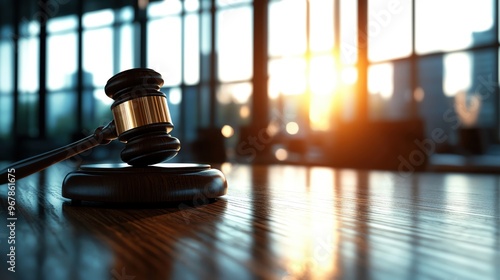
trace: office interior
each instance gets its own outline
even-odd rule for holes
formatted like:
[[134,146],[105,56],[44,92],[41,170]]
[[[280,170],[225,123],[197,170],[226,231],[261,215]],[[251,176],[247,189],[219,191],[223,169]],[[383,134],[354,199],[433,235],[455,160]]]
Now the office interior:
[[[163,88],[175,127],[171,134],[181,140],[182,150],[173,161],[185,162],[317,165],[346,168],[421,171],[497,172],[500,165],[498,75],[499,32],[498,27],[498,4],[496,0],[462,1],[361,0],[357,1],[272,0],[268,1],[233,0],[98,1],[24,0],[20,1],[2,1],[0,11],[0,161],[14,161],[52,149],[84,137],[112,119],[110,107],[112,100],[103,93],[106,81],[116,73],[130,68],[145,67],[158,71],[166,79]],[[118,161],[122,143],[116,142],[84,154],[83,162]]]

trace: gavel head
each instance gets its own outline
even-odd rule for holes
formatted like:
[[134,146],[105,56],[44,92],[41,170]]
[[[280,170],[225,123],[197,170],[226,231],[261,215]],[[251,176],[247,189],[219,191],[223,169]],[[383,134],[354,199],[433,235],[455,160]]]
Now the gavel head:
[[173,158],[180,149],[180,141],[169,134],[173,129],[173,124],[171,120],[166,97],[160,90],[164,82],[160,74],[150,69],[144,68],[138,68],[121,72],[109,79],[105,87],[105,93],[115,101],[111,106],[117,133],[118,139],[127,144],[121,153],[122,160],[130,165],[143,166],[158,163]]

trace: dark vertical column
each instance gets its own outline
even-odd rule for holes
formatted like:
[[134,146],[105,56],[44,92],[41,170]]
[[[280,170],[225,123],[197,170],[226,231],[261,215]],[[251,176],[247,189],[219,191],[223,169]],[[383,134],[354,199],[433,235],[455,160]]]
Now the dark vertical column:
[[[39,130],[38,137],[42,139],[46,138],[46,114],[47,112],[46,107],[47,89],[46,91],[47,63],[46,57],[47,55],[47,28],[46,26],[48,18],[41,16],[40,19],[39,49],[39,97],[38,120],[38,126]],[[39,13],[45,16],[47,9],[47,0],[41,0],[39,3]]]
[[358,0],[358,17],[357,21],[358,25],[358,33],[357,37],[358,49],[358,72],[357,97],[357,101],[356,116],[358,121],[363,122],[367,122],[368,118],[368,43],[368,0]]
[[217,75],[217,61],[216,38],[216,34],[217,30],[216,21],[216,0],[211,0],[211,7],[210,11],[211,21],[211,42],[210,65],[210,80],[209,84],[210,90],[210,118],[209,127],[216,127],[216,97],[217,83],[216,79]]
[[252,82],[253,86],[252,103],[252,126],[256,128],[262,128],[267,126],[268,122],[269,109],[268,94],[268,11],[268,1],[264,0],[254,0],[253,21],[253,77]]
[[77,16],[78,20],[77,31],[77,81],[76,79],[77,85],[77,123],[76,132],[80,132],[83,131],[83,97],[84,85],[83,76],[84,78],[83,69],[83,24],[82,20],[83,14],[83,0],[77,0]]
[[146,67],[147,63],[147,13],[146,9],[142,9],[138,7],[138,3],[136,0],[135,7],[135,22],[139,24],[140,35],[139,42],[140,65],[140,67]]

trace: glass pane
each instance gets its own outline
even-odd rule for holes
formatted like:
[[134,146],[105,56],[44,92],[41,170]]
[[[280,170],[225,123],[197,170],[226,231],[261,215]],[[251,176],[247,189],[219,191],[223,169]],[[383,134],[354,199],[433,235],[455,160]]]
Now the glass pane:
[[114,14],[113,10],[109,9],[105,9],[107,10],[101,10],[93,12],[89,12],[84,14],[82,19],[83,21],[83,27],[86,28],[99,27],[103,26],[110,25],[114,22]]
[[216,113],[216,122],[218,127],[222,128],[221,132],[226,139],[227,137],[226,146],[233,149],[236,145],[238,140],[238,134],[239,128],[249,123],[250,119],[250,105],[251,101],[250,97],[252,93],[252,83],[236,83],[234,84],[223,84],[218,88],[217,97],[218,101]]
[[[461,49],[480,44],[489,43],[495,40],[494,27],[494,5],[493,0],[464,1],[444,0],[439,1],[425,0],[418,0],[416,4],[416,51],[419,53],[426,53],[438,51],[448,51]],[[453,7],[451,11],[449,7]]]
[[371,0],[369,3],[369,25],[368,29],[369,47],[368,51],[369,59],[373,61],[380,61],[409,56],[412,50],[412,25],[411,21],[412,9],[412,0],[406,0],[397,1],[389,0]]
[[136,67],[136,59],[134,55],[136,53],[135,50],[134,30],[136,30],[132,24],[125,24],[119,29],[120,35],[120,43],[119,48],[114,51],[119,53],[118,67],[119,67],[118,71],[122,71]]
[[282,1],[269,3],[269,54],[272,56],[286,55],[303,54],[306,50],[306,2],[302,0],[298,0],[294,1]]
[[13,31],[12,25],[8,24],[3,24],[0,28],[0,38],[5,39],[11,39],[14,34]]
[[162,88],[161,91],[167,95],[168,105],[169,110],[171,118],[174,125],[174,131],[171,133],[174,135],[179,135],[183,128],[183,124],[181,124],[181,115],[180,117],[181,107],[182,97],[183,97],[181,88],[176,87],[174,88]]
[[442,56],[434,56],[423,58],[419,61],[419,83],[421,90],[421,98],[419,109],[420,115],[426,122],[427,135],[431,135],[432,131],[437,128],[445,130],[451,144],[456,144],[458,140],[458,130],[471,127],[492,128],[496,125],[495,116],[496,106],[496,92],[498,84],[495,80],[498,54],[496,50],[481,50],[479,51],[449,54]]
[[247,80],[251,79],[253,71],[252,48],[253,37],[252,20],[252,7],[243,7],[232,9],[219,11],[217,15],[217,30],[218,72],[218,79],[223,82]]
[[181,84],[181,73],[182,69],[181,60],[182,56],[181,49],[181,21],[180,17],[168,17],[162,19],[150,21],[148,25],[148,67],[160,72],[165,80],[165,86],[173,86]]
[[464,91],[468,91],[471,87],[472,83],[471,78],[472,80],[471,73],[472,59],[471,55],[467,53],[460,52],[458,53],[453,53],[445,55],[443,60],[444,64],[444,78],[442,83],[443,85],[444,96],[453,97],[459,92]]
[[103,87],[95,90],[86,89],[83,93],[82,109],[84,117],[83,120],[84,129],[89,131],[93,131],[96,127],[104,124],[109,122],[112,118],[112,114],[110,108],[113,101],[111,98],[107,97],[105,93]]
[[161,91],[167,95],[168,105],[168,109],[170,113],[170,118],[171,118],[174,125],[177,129],[182,126],[180,126],[181,119],[180,110],[182,99],[183,101],[182,91],[181,89],[176,87],[177,88],[162,88]]
[[76,56],[77,46],[77,37],[76,33],[67,33],[60,35],[53,35],[48,37],[47,42],[47,87],[50,91],[73,87],[76,83],[77,60]]
[[13,43],[9,40],[0,40],[0,95],[5,94],[12,94],[13,88],[13,53],[14,55]]
[[128,6],[121,9],[117,12],[117,20],[121,21],[122,22],[129,22],[133,20],[134,18],[134,10],[132,7]]
[[199,114],[200,118],[199,122],[201,127],[208,127],[210,124],[210,88],[207,86],[201,86],[200,94],[199,99],[200,99]]
[[14,105],[13,102],[13,97],[12,95],[8,96],[3,95],[5,96],[0,95],[0,111],[2,115],[0,119],[0,137],[5,137],[10,138],[12,137],[13,121],[14,110],[13,112]]
[[230,7],[235,5],[247,3],[251,3],[253,1],[251,0],[217,0],[216,3],[217,6],[220,7]]
[[251,0],[217,0],[216,4],[217,4],[218,7],[229,7],[240,4],[250,3],[253,1]]
[[28,92],[33,93],[38,91],[39,79],[39,42],[38,38],[20,38],[19,41],[19,77],[18,86],[20,92]]
[[21,36],[34,36],[39,34],[40,27],[40,23],[36,21],[24,21],[20,23],[19,27]]
[[31,137],[36,137],[38,134],[38,99],[39,101],[38,95],[32,94],[20,94],[19,99],[17,115],[17,121],[18,119],[17,127],[19,135],[23,135]]
[[320,56],[312,57],[310,61],[310,65],[309,82],[311,95],[310,96],[310,105],[309,116],[311,128],[314,130],[320,130],[325,131],[330,129],[331,127],[330,121],[331,119],[330,115],[333,108],[334,95],[334,91],[337,86],[335,64],[334,57],[330,55]]
[[200,46],[202,54],[207,56],[210,54],[211,50],[211,17],[210,13],[206,12],[203,12],[201,16],[201,42]]
[[306,61],[301,58],[285,58],[281,59],[270,60],[268,69],[269,71],[269,97],[273,99],[278,97],[280,94],[287,95],[296,95],[304,93],[306,89]]
[[[211,42],[211,15],[207,12],[203,12],[201,16],[201,33],[200,50],[201,54],[200,63],[200,80],[207,83],[210,79],[210,73],[211,75],[210,66]],[[201,2],[204,3],[206,2]]]
[[331,50],[333,47],[334,36],[333,23],[334,23],[333,18],[334,7],[333,6],[334,1],[310,1],[310,49],[313,51],[324,51]]
[[196,11],[199,9],[200,5],[199,0],[185,0],[184,3],[184,7],[187,12],[191,12]]
[[58,32],[76,29],[78,24],[78,19],[76,15],[68,15],[70,16],[57,17],[49,19],[47,23],[47,31],[50,33]]
[[384,119],[385,120],[399,120],[409,118],[411,102],[410,69],[410,64],[407,60],[400,62],[388,63],[373,65],[369,67],[369,117],[374,120]]
[[195,84],[199,82],[200,66],[200,52],[199,29],[199,16],[195,14],[185,16],[185,26],[184,47],[185,45],[184,54],[184,82],[189,85]]
[[341,61],[345,64],[352,64],[356,63],[357,59],[357,36],[358,32],[357,23],[357,1],[347,0],[340,0],[340,41]]
[[182,10],[182,4],[180,0],[163,0],[165,1],[154,2],[149,4],[147,10],[148,17],[159,17],[163,16],[170,15],[180,14]]
[[47,93],[47,113],[46,117],[47,133],[49,137],[59,137],[70,134],[75,132],[76,122],[76,92],[59,92],[55,93]]
[[223,84],[219,87],[217,94],[217,99],[219,103],[224,104],[236,103],[237,104],[244,104],[248,102],[252,93],[252,84],[247,82],[243,83],[239,83]]
[[[111,28],[103,28],[99,29],[84,31],[83,38],[83,69],[91,75],[92,75],[92,85],[98,87],[104,87],[107,81],[113,74],[113,33]],[[88,82],[89,78],[85,81]]]
[[[474,122],[468,123],[462,120],[462,126],[465,127],[470,126],[483,128],[487,127],[491,128],[496,126],[496,113],[498,106],[497,91],[498,81],[495,80],[494,73],[497,73],[497,67],[498,52],[495,50],[486,49],[488,50],[481,50],[468,53],[472,62],[469,70],[472,78],[471,86],[467,92],[467,100],[468,102],[467,113],[474,113],[473,103],[478,101],[477,117],[476,117]],[[455,96],[455,104],[457,104],[457,99]],[[459,110],[457,106],[455,110]]]

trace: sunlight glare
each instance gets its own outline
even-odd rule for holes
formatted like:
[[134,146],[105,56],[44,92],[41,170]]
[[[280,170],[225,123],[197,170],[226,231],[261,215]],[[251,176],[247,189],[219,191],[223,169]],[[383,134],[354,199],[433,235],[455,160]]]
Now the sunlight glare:
[[311,122],[311,129],[319,131],[327,131],[330,127],[330,116],[332,100],[333,96],[331,95],[315,95],[311,96],[309,118]]
[[310,69],[309,78],[311,91],[313,95],[331,95],[336,85],[336,81],[335,64],[333,56],[319,56],[311,58],[310,63]]
[[342,82],[347,85],[352,85],[356,83],[358,78],[358,73],[356,68],[354,67],[346,67],[342,70],[341,74]]

